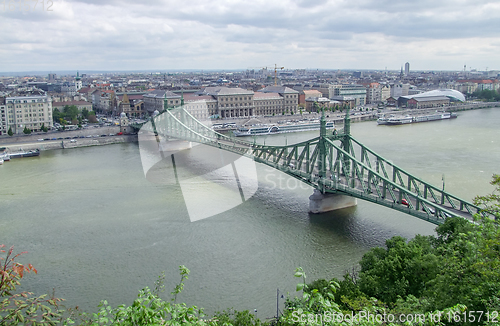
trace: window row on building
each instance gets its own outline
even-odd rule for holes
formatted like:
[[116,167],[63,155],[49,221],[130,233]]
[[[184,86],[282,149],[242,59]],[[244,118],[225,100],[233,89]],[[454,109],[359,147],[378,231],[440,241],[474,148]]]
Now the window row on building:
[[182,102],[190,113],[196,118],[201,120],[217,116],[221,118],[242,117],[246,117],[266,115],[280,115],[284,113],[297,112],[298,104],[298,92],[290,88],[278,86],[270,86],[256,92],[240,88],[218,87],[206,87],[199,92],[194,94],[179,95],[170,91],[162,90],[156,90],[148,93],[143,96],[144,100],[145,111],[151,114],[155,111],[161,112],[164,108],[179,106]]
[[14,134],[22,134],[25,127],[36,132],[41,130],[42,126],[49,128],[53,127],[52,110],[52,102],[50,97],[46,95],[33,95],[31,96],[21,96],[0,98],[0,135],[6,134],[10,128]]

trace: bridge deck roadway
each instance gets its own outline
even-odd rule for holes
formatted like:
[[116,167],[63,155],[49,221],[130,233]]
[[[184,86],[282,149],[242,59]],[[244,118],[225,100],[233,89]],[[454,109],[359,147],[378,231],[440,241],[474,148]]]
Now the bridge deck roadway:
[[[354,187],[349,186],[345,176],[340,175],[336,182],[327,177],[320,181],[325,184],[325,191],[327,192],[347,195],[366,200],[386,206],[428,221],[437,224],[444,222],[444,216],[435,216],[435,209],[428,204],[429,214],[424,210],[421,203],[420,210],[412,209],[409,205],[405,205],[398,202],[400,189],[394,187],[392,190],[396,200],[393,199],[388,191],[384,197],[380,197],[375,189],[374,183],[369,187],[367,179],[363,181],[366,188],[371,188],[372,193],[366,193],[359,179],[354,179]],[[251,156],[247,151],[251,148],[251,144],[225,138],[222,138],[206,144],[225,149],[242,155]],[[320,179],[317,175],[317,170],[311,174],[304,171],[298,170],[288,167],[280,167],[282,171],[307,183],[313,187],[318,188]],[[443,205],[433,202],[430,197],[426,199],[457,216],[472,220],[472,216],[468,212],[459,210],[454,208],[450,205]],[[255,161],[278,168],[278,164],[272,162],[259,160]],[[407,196],[414,208],[417,206],[416,200],[413,195]]]
[[[396,188],[392,188],[396,200],[393,199],[391,195],[387,192],[384,198],[378,195],[375,189],[375,185],[371,184],[371,193],[365,193],[360,181],[356,178],[354,188],[348,186],[346,178],[343,176],[339,176],[337,183],[331,180],[331,187],[325,191],[329,192],[342,193],[378,203],[418,217],[428,220],[435,220],[440,223],[444,220],[444,216],[436,217],[432,212],[436,210],[429,205],[428,208],[432,214],[427,213],[421,203],[420,206],[421,211],[416,210],[417,204],[417,200],[412,196],[408,196],[411,203],[414,209],[407,205],[398,202],[400,190]],[[453,215],[462,217],[472,221],[472,216],[468,212],[459,210],[454,208],[450,205],[444,205],[433,203],[437,206],[450,211]],[[368,182],[364,180],[365,187],[368,187]]]

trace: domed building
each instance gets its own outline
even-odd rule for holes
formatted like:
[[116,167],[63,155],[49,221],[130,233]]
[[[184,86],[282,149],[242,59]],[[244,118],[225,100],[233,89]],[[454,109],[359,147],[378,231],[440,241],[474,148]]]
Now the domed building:
[[460,92],[456,90],[448,89],[442,89],[438,90],[434,90],[417,94],[405,96],[398,97],[398,106],[416,109],[425,108],[439,107],[446,106],[450,105],[450,102],[465,102],[465,96]]

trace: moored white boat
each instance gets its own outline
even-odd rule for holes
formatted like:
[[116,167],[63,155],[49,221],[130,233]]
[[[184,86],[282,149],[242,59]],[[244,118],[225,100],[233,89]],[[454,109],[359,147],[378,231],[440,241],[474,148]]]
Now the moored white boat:
[[446,112],[440,112],[436,111],[435,113],[413,116],[408,115],[403,117],[404,116],[392,116],[389,118],[385,118],[383,117],[376,121],[379,124],[398,125],[405,124],[432,121],[455,118],[458,116],[454,113]]
[[414,118],[414,122],[422,122],[438,120],[441,120],[455,118],[458,116],[454,113],[446,112],[436,112],[436,113],[424,115],[416,116]]
[[2,153],[0,153],[0,159],[3,161],[10,161],[10,155],[8,153],[4,152]]
[[387,124],[391,125],[395,125],[408,124],[413,122],[413,117],[411,116],[398,116],[400,117],[395,116],[388,119]]
[[34,150],[32,150],[25,152],[21,152],[9,154],[10,156],[10,158],[15,158],[32,157],[39,156],[40,154],[40,150],[38,149]]
[[[303,131],[312,130],[320,130],[320,122],[314,122],[312,123],[301,123],[285,125],[275,125],[277,124],[269,125],[259,125],[248,127],[241,127],[234,131],[233,132],[236,137],[244,136],[265,135],[272,134]],[[331,121],[326,123],[326,129],[332,129],[335,127],[333,121]]]

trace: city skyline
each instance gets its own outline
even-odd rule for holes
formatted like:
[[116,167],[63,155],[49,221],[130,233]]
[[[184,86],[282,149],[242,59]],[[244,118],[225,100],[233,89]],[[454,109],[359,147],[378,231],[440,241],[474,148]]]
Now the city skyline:
[[323,0],[309,1],[255,1],[250,4],[240,1],[224,1],[208,2],[196,0],[185,3],[155,0],[141,3],[128,0],[118,2],[114,0],[96,1],[40,0],[36,8],[34,2],[26,4],[6,1],[0,7],[0,72],[87,70],[100,71],[231,70],[257,69],[277,65],[290,69],[325,69],[398,70],[407,62],[411,62],[411,71],[447,70],[454,71],[476,69],[480,71],[500,69],[496,60],[500,47],[496,22],[500,16],[500,3],[463,1],[459,3],[422,1],[418,2],[402,1],[395,3],[369,0],[355,3]]

